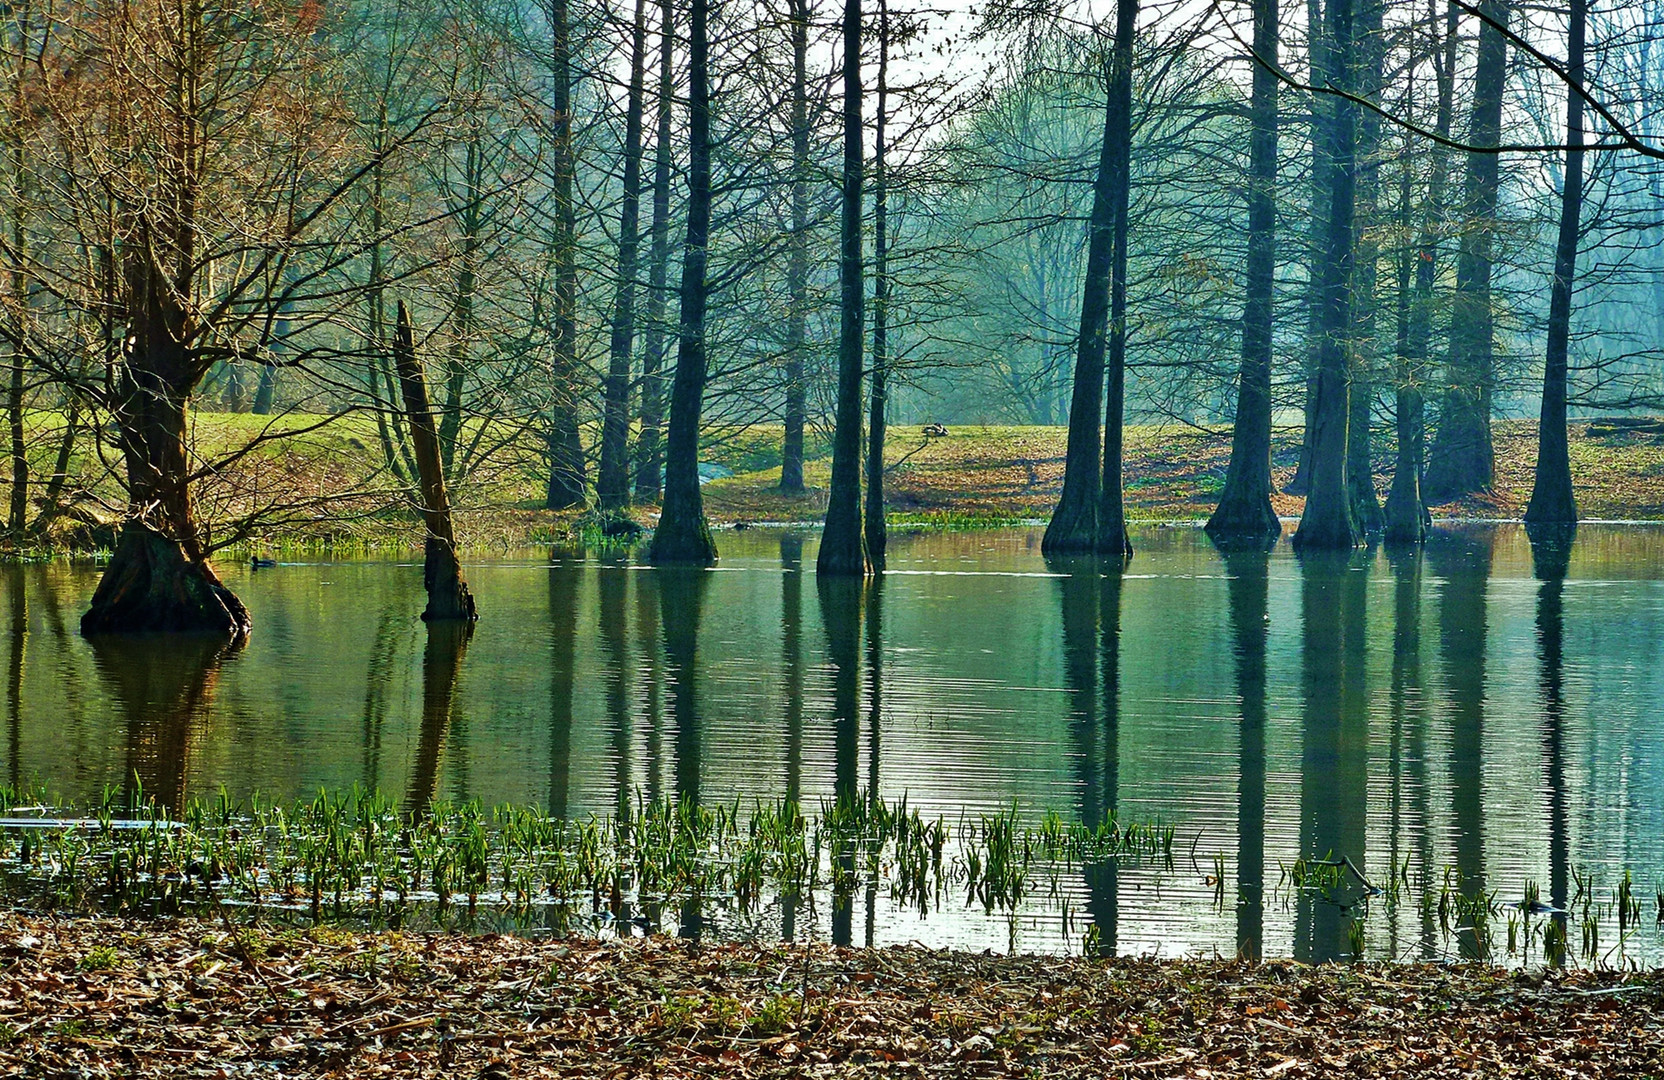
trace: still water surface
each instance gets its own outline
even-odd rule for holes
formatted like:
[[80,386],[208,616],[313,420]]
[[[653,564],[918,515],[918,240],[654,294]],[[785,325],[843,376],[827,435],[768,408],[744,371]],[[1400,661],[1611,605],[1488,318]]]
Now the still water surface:
[[[1197,529],[1146,529],[1133,535],[1138,554],[1123,577],[1040,558],[1038,529],[893,537],[887,576],[869,587],[815,579],[814,535],[760,530],[724,535],[722,567],[709,572],[658,571],[571,552],[468,566],[483,617],[470,641],[427,633],[419,565],[395,561],[307,564],[225,574],[255,617],[254,638],[234,655],[190,639],[83,641],[74,628],[96,582],[96,567],[55,564],[0,569],[0,662],[6,666],[0,774],[84,802],[137,779],[165,804],[219,790],[284,798],[361,783],[415,802],[438,799],[533,803],[561,816],[604,814],[643,798],[819,801],[870,790],[947,817],[998,808],[1168,821],[1181,848],[1175,869],[1129,865],[1072,882],[1066,901],[1121,953],[1251,953],[1317,959],[1345,954],[1352,913],[1279,887],[1282,869],[1301,856],[1346,855],[1378,882],[1402,872],[1417,897],[1454,885],[1516,899],[1531,881],[1554,906],[1567,907],[1584,877],[1604,902],[1627,867],[1647,907],[1625,954],[1664,963],[1651,900],[1664,857],[1664,528],[1586,525],[1568,558],[1534,551],[1519,527],[1473,526],[1438,533],[1420,556],[1297,560],[1283,544],[1270,554],[1218,554]],[[1054,902],[1020,921],[954,909],[925,920],[869,895],[862,919],[867,940],[1001,948],[1073,948]],[[1461,955],[1468,947],[1438,930],[1428,907],[1409,897],[1370,914],[1368,951],[1402,958]],[[1222,866],[1238,902],[1215,907],[1209,875]]]

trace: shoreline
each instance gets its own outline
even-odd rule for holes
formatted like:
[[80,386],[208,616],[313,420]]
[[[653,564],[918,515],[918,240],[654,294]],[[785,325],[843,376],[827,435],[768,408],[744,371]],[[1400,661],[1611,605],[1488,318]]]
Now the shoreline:
[[1219,959],[1083,959],[955,953],[910,946],[859,951],[813,945],[700,945],[668,938],[603,941],[430,933],[281,930],[200,919],[49,919],[10,912],[0,915],[0,1071],[20,1076],[303,1076],[590,1077],[985,1076],[1106,1077],[1530,1076],[1643,1077],[1664,1068],[1664,972],[1507,971],[1479,965],[1254,963]]

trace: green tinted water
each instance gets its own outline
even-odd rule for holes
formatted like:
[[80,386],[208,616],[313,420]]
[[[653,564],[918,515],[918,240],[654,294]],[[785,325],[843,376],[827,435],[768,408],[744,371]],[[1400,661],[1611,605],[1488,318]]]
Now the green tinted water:
[[[1622,868],[1633,869],[1647,915],[1622,955],[1662,957],[1651,901],[1664,861],[1664,529],[1585,526],[1565,565],[1535,556],[1522,529],[1476,526],[1438,535],[1420,557],[1298,560],[1288,551],[1220,556],[1195,529],[1144,529],[1126,575],[1039,558],[1037,530],[895,537],[888,576],[866,587],[814,578],[814,536],[756,530],[723,536],[723,565],[713,572],[656,571],[569,553],[468,566],[484,617],[470,640],[424,628],[419,565],[387,561],[228,569],[225,576],[254,613],[254,638],[235,654],[192,639],[84,641],[73,628],[96,581],[96,568],[53,564],[0,570],[0,662],[6,666],[0,775],[83,803],[136,781],[166,805],[219,790],[283,797],[365,784],[415,804],[434,799],[532,803],[562,817],[601,814],[662,797],[742,804],[794,796],[806,804],[872,790],[946,817],[998,808],[1169,821],[1181,839],[1177,866],[1111,865],[1077,876],[1060,903],[1038,903],[1016,920],[952,906],[924,920],[870,893],[852,927],[820,912],[822,935],[1006,948],[1072,949],[1089,922],[1104,946],[1131,953],[1254,953],[1319,959],[1348,953],[1356,911],[1291,888],[1284,872],[1302,857],[1347,856],[1379,885],[1398,875],[1412,886],[1399,901],[1376,901],[1366,925],[1370,953],[1406,957],[1473,953],[1472,934],[1448,933],[1430,900],[1444,891],[1518,899],[1531,881],[1555,907],[1573,906],[1580,878],[1607,905]],[[1214,904],[1221,869],[1230,901]]]

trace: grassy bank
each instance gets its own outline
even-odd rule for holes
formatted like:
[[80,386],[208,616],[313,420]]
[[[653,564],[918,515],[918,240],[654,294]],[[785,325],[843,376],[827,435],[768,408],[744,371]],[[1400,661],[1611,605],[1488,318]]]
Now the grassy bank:
[[[199,515],[216,539],[226,537],[226,522],[258,510],[263,520],[229,555],[255,550],[410,548],[419,542],[420,530],[394,477],[383,467],[373,418],[351,415],[315,429],[321,418],[296,414],[276,420],[237,414],[197,413],[192,420],[199,459],[234,457],[230,464],[198,481]],[[1046,518],[1061,488],[1066,432],[1060,427],[954,426],[945,437],[926,437],[917,426],[897,426],[888,442],[887,504],[896,526],[971,526]],[[507,440],[454,491],[460,537],[470,550],[484,552],[581,539],[586,529],[585,515],[541,510],[544,465],[536,451]],[[1132,427],[1127,433],[1125,471],[1128,512],[1137,521],[1202,521],[1211,513],[1228,466],[1229,432],[1170,425]],[[710,431],[700,457],[722,475],[705,486],[706,507],[714,523],[773,522],[818,523],[824,515],[830,460],[819,444],[805,470],[808,491],[792,496],[778,491],[780,429],[765,425]],[[1585,518],[1664,521],[1664,432],[1579,423],[1572,428],[1571,453],[1579,506]],[[42,546],[59,551],[89,551],[110,546],[123,500],[107,468],[83,441],[71,465],[73,511],[56,519]],[[1435,508],[1435,516],[1518,518],[1529,497],[1535,453],[1535,422],[1509,421],[1496,425],[1498,476],[1492,493]],[[61,417],[42,412],[31,416],[36,477],[50,474]],[[1298,453],[1298,429],[1281,429],[1274,439],[1275,480],[1280,489],[1292,478]],[[269,428],[293,433],[238,457],[232,452]],[[1298,517],[1304,500],[1280,494],[1273,500],[1280,515]],[[1390,479],[1391,457],[1383,451],[1376,465],[1382,496]],[[633,512],[641,524],[652,525],[656,508],[644,505]]]
[[0,1073],[23,1076],[373,1076],[483,1078],[902,1076],[984,1077],[1620,1077],[1639,1080],[1664,1074],[1664,982],[1657,974],[1509,973],[1479,966],[1250,964],[1215,960],[1086,960],[935,952],[914,947],[855,951],[800,945],[699,946],[666,938],[602,942],[433,934],[279,930],[202,921],[51,920],[0,914]]

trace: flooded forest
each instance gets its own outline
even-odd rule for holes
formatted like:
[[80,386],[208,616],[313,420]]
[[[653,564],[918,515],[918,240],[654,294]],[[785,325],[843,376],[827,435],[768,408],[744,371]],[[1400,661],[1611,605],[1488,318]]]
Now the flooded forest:
[[[1664,4],[1428,0],[909,4],[904,0],[272,0],[222,7],[217,0],[23,1],[0,17],[0,419],[0,936],[41,942],[39,918],[205,920],[228,959],[269,989],[273,942],[420,932],[459,950],[684,941],[723,949],[910,948],[1115,960],[1428,965],[1596,980],[1664,960]],[[809,1026],[810,967],[789,1010],[728,1025],[773,1054]],[[955,1060],[1021,1062],[1012,1018],[950,1037]],[[1154,1026],[1116,1038],[1158,1075],[1200,1063],[1161,1042]],[[0,1018],[0,1063],[29,1029]]]

